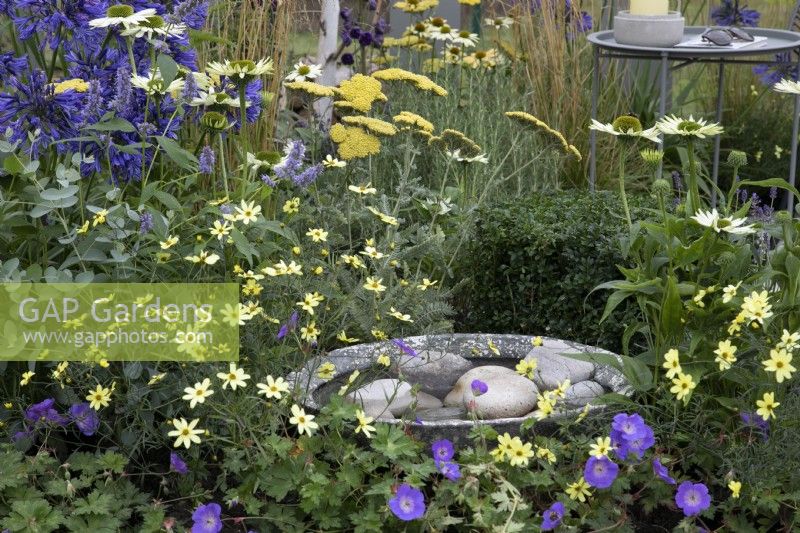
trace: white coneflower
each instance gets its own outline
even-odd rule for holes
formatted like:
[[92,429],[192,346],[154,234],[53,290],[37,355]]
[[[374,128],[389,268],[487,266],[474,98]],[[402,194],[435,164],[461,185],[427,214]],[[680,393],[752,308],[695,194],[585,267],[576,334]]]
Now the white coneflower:
[[721,217],[716,208],[709,211],[705,211],[701,210],[691,217],[696,222],[702,226],[711,228],[717,233],[724,231],[728,233],[741,235],[754,233],[756,229],[751,225],[745,225],[747,219],[739,218]]
[[452,43],[460,45],[466,48],[476,46],[479,39],[478,35],[465,30],[457,32],[459,33],[452,39]]
[[458,31],[446,24],[439,26],[431,26],[428,28],[427,37],[439,41],[451,41],[458,36]]
[[143,90],[150,95],[157,95],[173,94],[182,90],[185,83],[183,79],[175,79],[167,86],[159,71],[155,70],[146,75],[132,75],[131,80],[132,86]]
[[489,18],[485,19],[485,24],[488,26],[492,26],[497,29],[508,28],[514,24],[514,19],[510,17],[498,17],[496,18]]
[[714,136],[723,133],[723,129],[718,123],[709,123],[703,119],[694,119],[692,115],[687,119],[680,118],[674,115],[663,118],[656,123],[656,128],[665,135],[677,135],[687,137],[693,137],[703,139],[709,136]]
[[778,92],[793,94],[800,94],[800,82],[793,81],[789,79],[784,79],[779,82],[773,86],[773,89]]
[[[239,109],[241,104],[239,99],[235,98],[224,92],[218,92],[214,87],[210,87],[207,92],[205,91],[200,91],[193,99],[190,105],[195,106],[225,106]],[[245,102],[246,107],[250,107],[251,103],[249,100]]]
[[322,73],[322,67],[315,64],[307,64],[301,61],[295,64],[293,69],[285,78],[286,82],[305,81],[310,81],[319,77]]
[[475,156],[469,157],[462,155],[460,149],[456,149],[455,151],[446,150],[446,155],[452,159],[459,162],[470,163],[477,163],[488,164],[489,162],[488,158],[486,154],[479,154]]
[[273,63],[272,59],[263,59],[256,62],[249,60],[242,60],[232,61],[226,60],[222,63],[218,62],[210,62],[206,68],[207,73],[211,75],[224,76],[235,79],[244,80],[273,73]]
[[150,40],[156,35],[164,37],[180,37],[186,34],[187,28],[185,24],[181,23],[174,24],[168,23],[161,17],[157,15],[153,15],[148,17],[144,20],[135,24],[132,24],[122,31],[120,35],[138,38],[145,37]]
[[146,21],[150,17],[156,15],[155,9],[149,8],[138,12],[134,12],[133,7],[126,5],[114,5],[107,8],[106,16],[89,21],[89,26],[95,28],[103,28],[121,25],[128,28]]
[[611,124],[605,124],[593,119],[589,129],[606,133],[623,138],[632,138],[630,139],[643,138],[656,143],[660,143],[659,132],[655,127],[644,130],[638,118],[626,115],[619,117]]

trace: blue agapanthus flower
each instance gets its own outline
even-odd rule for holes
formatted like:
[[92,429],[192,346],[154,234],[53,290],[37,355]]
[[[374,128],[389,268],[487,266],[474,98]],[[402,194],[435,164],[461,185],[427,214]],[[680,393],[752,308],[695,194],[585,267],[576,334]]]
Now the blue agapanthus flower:
[[[12,91],[0,93],[0,123],[10,128],[12,132],[11,142],[27,142],[30,134],[36,136],[25,149],[34,157],[57,141],[77,136],[76,125],[80,124],[84,98],[84,94],[72,90],[56,93],[54,85],[47,82],[44,72],[36,70],[32,72],[26,82],[15,76],[8,79],[7,87]],[[66,144],[59,144],[55,146],[60,153],[66,151]]]
[[796,81],[798,80],[798,71],[796,62],[792,57],[790,52],[775,55],[775,62],[778,64],[760,64],[753,67],[753,73],[756,74],[764,85],[770,86],[774,85],[783,79],[790,79]]
[[0,79],[6,79],[11,76],[20,76],[28,70],[28,63],[27,56],[16,57],[13,53],[9,52],[0,54]]
[[189,28],[196,30],[200,30],[205,24],[208,13],[209,2],[206,0],[184,0],[175,5],[172,13],[167,16],[167,21],[173,23],[184,23]]
[[81,33],[89,31],[88,22],[93,19],[105,16],[108,5],[107,0],[19,0],[14,3],[17,15],[11,14],[20,39],[26,41],[38,33],[54,50],[66,36],[65,32],[76,32]]
[[724,0],[721,4],[713,9],[711,13],[711,18],[714,23],[720,26],[737,26],[754,27],[758,26],[761,14],[757,10],[748,8],[747,6],[739,6],[739,0]]

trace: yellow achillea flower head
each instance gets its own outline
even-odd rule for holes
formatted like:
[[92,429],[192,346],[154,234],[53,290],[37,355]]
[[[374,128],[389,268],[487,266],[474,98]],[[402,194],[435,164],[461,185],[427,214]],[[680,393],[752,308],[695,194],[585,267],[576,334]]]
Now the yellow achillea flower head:
[[407,13],[418,13],[437,7],[439,4],[439,0],[404,0],[395,3],[393,7]]
[[332,97],[336,94],[334,88],[326,86],[310,81],[296,81],[294,82],[289,82],[284,84],[287,89],[301,91],[317,97]]
[[87,92],[89,88],[89,83],[79,78],[74,78],[62,81],[53,85],[54,89],[54,94],[60,94],[70,90],[81,93]]
[[416,35],[406,35],[399,38],[387,37],[384,39],[383,48],[400,47],[411,47],[418,46],[422,44],[427,44],[423,38]]
[[431,92],[439,96],[447,96],[447,90],[432,81],[428,77],[398,68],[391,68],[378,71],[372,74],[372,78],[385,81],[403,81],[412,83],[418,89]]
[[407,111],[403,111],[399,114],[394,116],[393,119],[395,123],[410,126],[421,132],[432,134],[434,130],[434,125],[429,121],[420,115]]
[[343,122],[349,125],[362,127],[370,133],[381,136],[392,136],[396,134],[398,130],[394,125],[385,121],[373,117],[357,116],[347,116],[342,118],[342,122]]
[[334,90],[336,95],[343,100],[335,102],[335,106],[342,108],[346,108],[365,113],[369,111],[375,101],[388,101],[387,97],[382,91],[381,83],[375,78],[356,73],[352,78],[341,83],[339,87]]
[[450,129],[445,129],[440,136],[432,137],[429,141],[429,145],[440,149],[452,152],[458,150],[463,157],[476,157],[482,153],[481,147],[471,139],[459,131]]
[[381,148],[380,139],[358,127],[348,127],[341,124],[335,124],[330,131],[330,137],[338,146],[338,154],[340,158],[347,161],[352,159],[368,157],[379,153]]
[[459,4],[472,6],[480,4],[481,0],[458,0]]
[[573,145],[568,142],[562,133],[552,128],[546,123],[534,116],[528,113],[519,111],[512,111],[504,113],[507,117],[527,127],[531,127],[535,130],[546,134],[556,141],[561,147],[564,152],[569,155],[573,155],[578,161],[582,161],[582,156],[579,150]]

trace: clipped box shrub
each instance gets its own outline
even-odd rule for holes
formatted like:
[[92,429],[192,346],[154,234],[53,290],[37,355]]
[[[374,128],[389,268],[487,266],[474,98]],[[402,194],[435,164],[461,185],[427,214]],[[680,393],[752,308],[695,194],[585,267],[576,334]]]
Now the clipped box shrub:
[[[555,193],[545,193],[485,206],[478,213],[473,240],[459,265],[459,278],[471,280],[459,295],[457,304],[460,317],[456,327],[461,331],[540,334],[578,341],[616,351],[620,350],[623,331],[637,311],[635,301],[628,301],[619,306],[614,314],[601,325],[600,320],[609,291],[590,292],[601,283],[621,277],[616,265],[623,264],[618,238],[626,229],[618,196],[609,192],[562,191]],[[646,216],[643,206],[647,200],[629,198],[634,219]]]

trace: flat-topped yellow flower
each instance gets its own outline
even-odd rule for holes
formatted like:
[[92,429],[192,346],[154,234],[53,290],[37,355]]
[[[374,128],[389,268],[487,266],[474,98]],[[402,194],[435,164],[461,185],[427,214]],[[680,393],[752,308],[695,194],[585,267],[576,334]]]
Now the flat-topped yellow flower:
[[325,86],[315,82],[309,81],[293,81],[284,83],[284,85],[287,89],[304,92],[313,96],[321,98],[327,97],[330,98],[334,96],[335,92],[333,87]]
[[388,101],[388,99],[382,91],[382,85],[376,78],[359,74],[355,74],[352,78],[341,83],[338,88],[334,88],[335,94],[341,99],[333,104],[341,109],[350,109],[364,113],[369,112],[375,101]]
[[84,93],[88,91],[89,87],[89,83],[82,79],[78,78],[72,78],[74,79],[69,79],[53,84],[53,94],[60,94],[68,91],[72,91],[80,93]]
[[428,144],[433,147],[446,151],[453,152],[458,151],[460,155],[466,158],[475,157],[482,154],[482,148],[474,141],[461,132],[453,129],[446,129],[438,136],[433,137],[429,140]]
[[428,77],[398,68],[389,68],[376,71],[372,75],[373,78],[384,81],[401,81],[408,82],[414,85],[417,89],[430,92],[438,96],[447,96],[448,91],[434,82]]
[[402,111],[393,117],[395,123],[415,128],[423,132],[433,133],[434,129],[434,125],[429,121],[420,115],[407,111]]
[[770,358],[762,362],[764,367],[767,372],[774,372],[777,383],[782,383],[786,379],[791,379],[792,373],[796,371],[796,369],[791,363],[793,356],[786,349],[772,349],[770,352]]
[[439,4],[439,0],[403,0],[395,3],[393,8],[409,13],[418,13],[437,7]]
[[342,122],[349,125],[362,127],[370,133],[381,136],[392,136],[396,134],[398,130],[394,125],[385,121],[376,118],[363,116],[346,116],[342,118]]
[[199,444],[202,440],[198,437],[206,431],[195,427],[199,424],[199,419],[195,419],[189,422],[184,418],[179,419],[173,419],[172,423],[175,429],[172,431],[168,432],[168,436],[175,437],[177,438],[173,446],[177,448],[183,446],[187,449],[189,449],[192,443]]
[[330,130],[330,137],[333,142],[337,144],[337,152],[340,158],[346,161],[359,158],[363,158],[378,154],[381,148],[381,143],[379,138],[359,127],[347,126],[337,122]]

